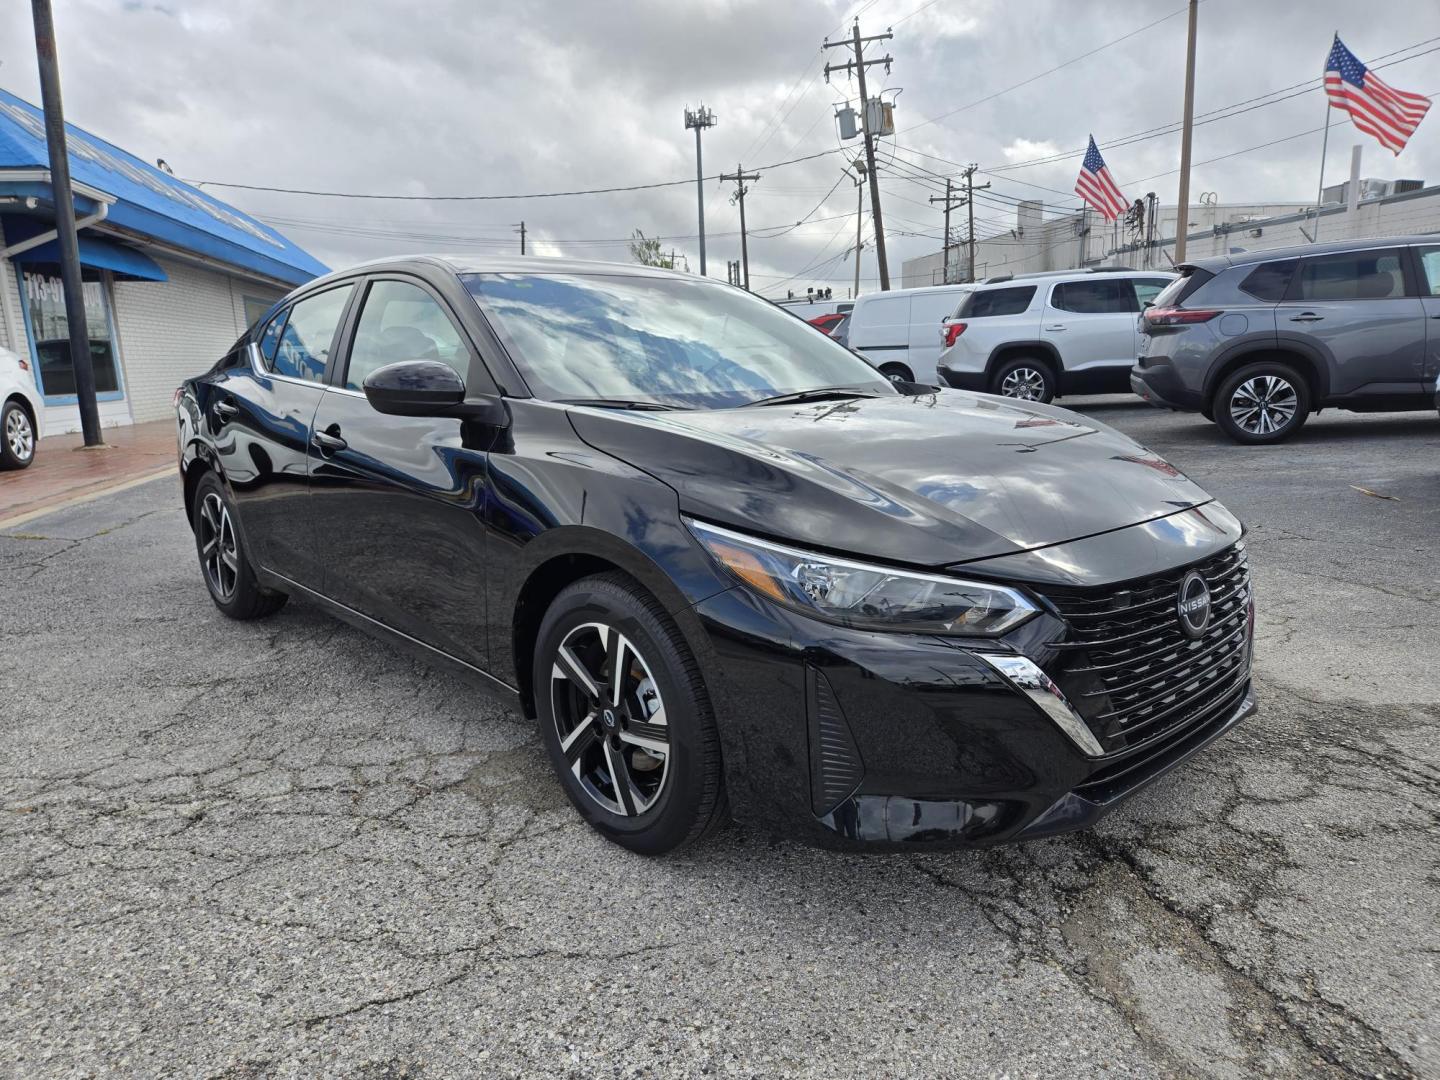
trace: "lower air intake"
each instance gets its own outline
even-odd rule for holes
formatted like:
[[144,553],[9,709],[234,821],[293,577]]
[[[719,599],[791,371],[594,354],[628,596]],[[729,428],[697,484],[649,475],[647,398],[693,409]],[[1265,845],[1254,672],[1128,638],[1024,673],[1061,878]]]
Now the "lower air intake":
[[808,715],[812,796],[812,806],[816,816],[824,816],[852,794],[858,787],[865,772],[859,753],[838,701],[825,675],[818,669],[810,668],[807,683],[807,711]]

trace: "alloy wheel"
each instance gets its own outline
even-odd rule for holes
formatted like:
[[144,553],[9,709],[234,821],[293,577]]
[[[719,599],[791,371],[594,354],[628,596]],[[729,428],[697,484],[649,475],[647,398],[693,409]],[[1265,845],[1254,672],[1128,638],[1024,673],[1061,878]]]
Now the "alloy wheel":
[[201,557],[208,584],[217,597],[226,601],[234,594],[238,579],[239,557],[236,535],[226,504],[217,493],[211,491],[206,493],[201,503],[199,521]]
[[647,812],[662,795],[670,772],[671,740],[664,704],[649,665],[634,644],[614,627],[591,621],[568,632],[555,653],[551,675],[552,710],[561,752],[579,784],[597,805],[615,815],[629,817]]
[[1268,435],[1276,433],[1290,424],[1295,417],[1299,402],[1297,391],[1289,381],[1277,375],[1257,375],[1236,386],[1229,403],[1230,416],[1238,428],[1252,435]]
[[1041,372],[1030,367],[1021,366],[1014,369],[1006,374],[1001,383],[1000,388],[1000,395],[1018,399],[1038,401],[1042,399],[1045,391],[1045,377]]
[[34,432],[27,414],[20,408],[12,408],[6,415],[4,436],[9,449],[14,458],[20,462],[28,462],[33,454],[35,441]]

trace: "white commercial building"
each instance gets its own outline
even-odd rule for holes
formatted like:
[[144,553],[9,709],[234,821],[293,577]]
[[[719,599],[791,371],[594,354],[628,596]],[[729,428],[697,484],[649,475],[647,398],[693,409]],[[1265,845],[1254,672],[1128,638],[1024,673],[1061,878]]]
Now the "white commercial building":
[[[77,223],[87,326],[102,425],[110,426],[158,419],[168,414],[174,389],[184,378],[205,371],[268,306],[294,286],[327,271],[324,266],[273,229],[85,131],[67,125],[67,140]],[[44,401],[46,433],[79,430],[79,420],[54,222],[55,207],[42,114],[30,104],[0,89],[0,343],[29,361]]]

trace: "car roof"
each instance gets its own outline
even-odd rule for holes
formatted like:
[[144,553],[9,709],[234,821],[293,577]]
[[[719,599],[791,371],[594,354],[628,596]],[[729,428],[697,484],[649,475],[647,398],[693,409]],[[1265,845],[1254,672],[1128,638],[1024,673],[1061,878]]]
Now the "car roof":
[[1230,267],[1249,265],[1305,256],[1418,244],[1440,244],[1440,234],[1376,237],[1301,245],[1232,253],[1188,261],[1180,266],[1185,269],[1203,269],[1213,274]]
[[428,253],[383,258],[350,265],[307,283],[306,288],[359,274],[414,269],[423,266],[446,269],[455,274],[501,273],[562,274],[676,278],[691,281],[701,280],[724,286],[724,282],[657,267],[638,264],[540,256],[477,254]]
[[923,294],[937,294],[948,292],[970,291],[977,286],[973,283],[948,283],[950,284],[906,288],[862,294],[854,300],[857,305],[864,301],[888,298],[906,297]]
[[1173,271],[1166,269],[1140,270],[1129,269],[1123,270],[1118,269],[1110,270],[1101,268],[1097,270],[1083,269],[1029,273],[1011,276],[999,281],[989,281],[978,283],[974,286],[977,290],[991,290],[1043,284],[1060,280],[1099,280],[1119,278],[1125,279],[1141,277],[1176,277]]

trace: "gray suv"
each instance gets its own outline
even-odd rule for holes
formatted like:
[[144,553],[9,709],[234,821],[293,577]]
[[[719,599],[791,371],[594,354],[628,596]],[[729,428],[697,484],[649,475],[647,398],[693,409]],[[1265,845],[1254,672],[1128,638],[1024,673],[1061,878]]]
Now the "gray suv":
[[1215,257],[1178,267],[1181,277],[1160,293],[1139,317],[1139,358],[1129,377],[1132,390],[1157,406],[1203,413],[1239,443],[1277,443],[1298,431],[1312,411],[1334,406],[1360,412],[1435,408],[1433,392],[1440,369],[1440,237],[1402,237],[1342,242]]

